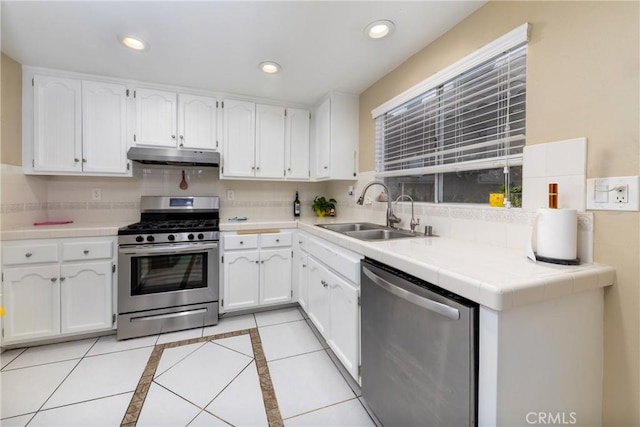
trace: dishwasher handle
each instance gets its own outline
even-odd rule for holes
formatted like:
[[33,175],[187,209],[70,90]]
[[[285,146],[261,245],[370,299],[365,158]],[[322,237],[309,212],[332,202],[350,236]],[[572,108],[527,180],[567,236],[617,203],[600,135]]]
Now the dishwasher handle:
[[458,320],[460,316],[459,310],[449,306],[415,294],[391,283],[376,274],[367,268],[363,268],[364,273],[372,282],[388,292],[409,302],[453,320]]

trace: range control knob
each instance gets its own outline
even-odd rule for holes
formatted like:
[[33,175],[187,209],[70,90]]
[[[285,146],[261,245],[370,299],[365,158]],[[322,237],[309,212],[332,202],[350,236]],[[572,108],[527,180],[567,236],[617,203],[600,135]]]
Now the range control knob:
[[136,242],[141,242],[145,239],[141,236],[138,236],[135,238]]
[[197,237],[198,237],[199,240],[203,240],[204,239],[204,235],[201,233],[199,233]]
[[194,235],[192,234],[190,234],[187,236],[189,240],[193,240],[194,239]]
[[175,236],[173,234],[169,234],[171,235],[168,235],[168,239],[169,241],[173,241],[175,240]]
[[149,242],[153,242],[155,240],[153,236],[148,236],[146,240]]

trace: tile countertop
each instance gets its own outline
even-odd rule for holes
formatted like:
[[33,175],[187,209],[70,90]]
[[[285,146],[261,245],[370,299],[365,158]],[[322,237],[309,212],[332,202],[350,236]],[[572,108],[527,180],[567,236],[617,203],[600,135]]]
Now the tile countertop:
[[[576,266],[563,266],[540,262],[536,263],[526,259],[524,252],[443,237],[427,237],[373,242],[359,240],[315,226],[318,221],[314,219],[305,219],[297,221],[225,222],[220,223],[221,231],[297,228],[432,283],[495,310],[504,310],[560,297],[587,290],[613,285],[615,281],[615,268],[595,263]],[[116,236],[118,228],[126,224],[73,224],[17,228],[0,232],[2,240],[102,236]],[[345,222],[326,218],[323,223]]]
[[61,238],[83,237],[116,236],[119,228],[132,223],[132,221],[125,221],[127,222],[101,223],[73,223],[58,225],[49,225],[33,226],[35,225],[13,227],[9,229],[0,230],[0,241],[34,239]]

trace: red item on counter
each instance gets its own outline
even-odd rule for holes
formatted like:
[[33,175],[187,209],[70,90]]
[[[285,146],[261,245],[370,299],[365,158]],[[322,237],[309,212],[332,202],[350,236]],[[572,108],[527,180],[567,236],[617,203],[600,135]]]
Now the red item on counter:
[[51,225],[59,225],[73,223],[73,221],[71,220],[68,220],[64,221],[52,221],[36,222],[33,224],[34,226]]

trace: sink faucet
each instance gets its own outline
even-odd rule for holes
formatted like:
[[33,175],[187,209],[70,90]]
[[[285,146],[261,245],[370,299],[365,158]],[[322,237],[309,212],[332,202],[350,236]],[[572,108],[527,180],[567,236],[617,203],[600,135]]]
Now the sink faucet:
[[395,201],[395,205],[397,206],[398,201],[402,199],[403,198],[408,198],[411,202],[411,213],[410,228],[411,232],[415,232],[415,227],[420,224],[420,219],[415,219],[414,214],[414,201],[411,196],[405,194],[401,194],[403,195],[398,196]]
[[394,225],[400,223],[401,219],[396,216],[393,212],[391,202],[389,195],[389,190],[387,186],[383,182],[377,181],[373,181],[366,184],[363,189],[361,194],[356,203],[359,205],[363,205],[364,201],[364,197],[367,190],[372,186],[376,184],[382,186],[385,190],[387,194],[387,203],[388,203],[386,216],[387,222],[387,227],[395,228]]

